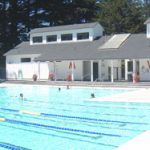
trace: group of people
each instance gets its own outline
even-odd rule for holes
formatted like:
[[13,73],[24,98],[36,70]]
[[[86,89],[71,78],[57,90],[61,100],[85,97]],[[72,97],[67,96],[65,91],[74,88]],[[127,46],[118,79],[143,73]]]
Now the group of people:
[[[95,98],[95,94],[93,93],[91,93],[91,98]],[[70,89],[69,85],[67,85],[67,89]],[[61,88],[58,88],[58,91],[61,91]]]
[[[20,93],[19,95],[20,99],[22,99],[23,101],[24,97],[23,93]],[[91,93],[91,98],[95,98],[95,94],[93,93]],[[66,88],[69,89],[70,89],[69,85],[68,84]],[[61,88],[58,88],[58,91],[61,91]]]
[[[23,100],[24,98],[24,97],[23,93],[20,93],[19,96],[19,98]],[[66,88],[69,89],[70,89],[70,88],[68,84]],[[61,88],[58,88],[58,91],[61,91]]]
[[[67,85],[66,89],[70,89],[69,85]],[[61,91],[61,88],[59,86],[58,91]]]

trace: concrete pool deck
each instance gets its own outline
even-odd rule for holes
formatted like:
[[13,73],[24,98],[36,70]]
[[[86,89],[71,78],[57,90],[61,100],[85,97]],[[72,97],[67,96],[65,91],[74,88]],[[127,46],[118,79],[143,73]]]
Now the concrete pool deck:
[[115,150],[150,150],[150,130],[148,131],[147,131],[141,134],[133,139],[122,145],[118,148]]
[[143,89],[133,89],[133,91],[126,92],[121,94],[112,95],[99,98],[94,98],[90,100],[94,101],[106,101],[121,102],[135,102],[144,103],[142,102],[150,103],[150,88],[144,88],[146,89],[141,88]]

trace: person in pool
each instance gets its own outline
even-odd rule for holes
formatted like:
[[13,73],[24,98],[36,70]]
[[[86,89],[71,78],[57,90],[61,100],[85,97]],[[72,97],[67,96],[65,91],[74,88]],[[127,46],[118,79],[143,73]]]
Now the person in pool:
[[93,93],[91,93],[91,98],[95,98],[95,94]]
[[23,93],[19,93],[21,94],[19,96],[21,100],[25,100],[24,95],[23,97]]

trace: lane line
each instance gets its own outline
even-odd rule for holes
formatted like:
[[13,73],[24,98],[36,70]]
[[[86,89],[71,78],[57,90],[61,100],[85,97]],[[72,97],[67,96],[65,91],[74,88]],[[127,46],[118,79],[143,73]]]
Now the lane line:
[[149,123],[143,122],[145,123],[141,122],[135,122],[125,121],[111,120],[104,119],[90,118],[86,117],[74,116],[63,115],[55,114],[51,114],[36,112],[32,112],[24,110],[20,110],[6,109],[9,111],[19,112],[31,115],[38,116],[44,116],[55,117],[68,118],[82,120],[87,120],[99,122],[115,123],[124,124],[132,124],[130,125],[134,124],[133,125],[137,124],[142,125],[149,125]]

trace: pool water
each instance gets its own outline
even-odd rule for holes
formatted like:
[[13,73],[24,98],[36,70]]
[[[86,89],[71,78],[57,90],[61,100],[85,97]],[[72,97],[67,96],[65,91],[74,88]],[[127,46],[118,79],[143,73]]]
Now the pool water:
[[[127,92],[132,92],[131,90],[123,89],[110,89],[76,88],[67,89],[63,86],[59,92],[58,87],[34,86],[24,85],[26,86],[19,86],[1,87],[0,90],[0,149],[23,150],[94,150],[113,150],[145,131],[150,129],[150,104],[146,103],[142,103],[100,102],[89,101],[86,99],[90,98],[91,93],[94,93],[96,97],[112,95]],[[19,98],[19,93],[23,93],[24,99]]]

